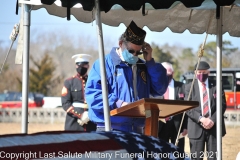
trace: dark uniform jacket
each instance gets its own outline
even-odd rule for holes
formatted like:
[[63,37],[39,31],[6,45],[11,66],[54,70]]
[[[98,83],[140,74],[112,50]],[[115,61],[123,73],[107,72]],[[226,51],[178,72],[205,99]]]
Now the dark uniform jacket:
[[[195,80],[195,84],[194,82],[192,93],[190,97],[190,100],[199,102],[199,106],[190,110],[189,110],[186,112],[189,118],[188,119],[188,137],[191,138],[195,139],[199,138],[204,130],[208,132],[209,134],[214,136],[215,138],[216,136],[216,99],[221,97],[222,96],[222,107],[221,105],[222,113],[222,135],[223,137],[226,133],[225,125],[224,120],[224,115],[226,108],[226,102],[225,95],[224,91],[222,91],[222,95],[219,96],[216,96],[216,81],[208,81],[209,91],[209,96],[211,112],[211,116],[210,119],[214,122],[214,126],[211,129],[207,130],[202,127],[200,122],[199,121],[199,117],[202,116],[201,105],[200,93],[199,89],[198,80]],[[190,83],[185,86],[185,92],[186,96],[184,97],[187,97],[189,93],[191,85],[191,83]]]
[[[174,94],[175,100],[184,100],[184,95],[185,97],[184,92],[184,86],[182,82],[176,81],[174,79],[174,88],[175,96]],[[174,115],[171,120],[173,120],[175,126],[177,130],[179,129],[181,121],[183,114],[183,113],[175,115]],[[184,130],[182,129],[187,129],[187,115],[185,115],[181,130],[182,131]],[[159,130],[161,130],[161,125],[165,124],[164,123],[160,121]],[[183,97],[180,97],[180,93],[183,96]]]
[[78,75],[77,75],[65,80],[63,89],[62,90],[62,95],[61,100],[62,98],[62,103],[63,109],[67,112],[66,117],[65,126],[65,130],[84,131],[94,131],[96,130],[96,126],[93,122],[89,121],[87,125],[85,124],[82,126],[76,121],[81,118],[83,112],[88,110],[87,108],[73,107],[72,103],[82,103],[86,105],[84,95],[84,90],[87,77],[82,77]]
[[[174,79],[174,96],[175,100],[184,100],[184,84],[182,82],[176,81]],[[175,130],[170,131],[173,133],[170,133],[176,136],[172,137],[174,140],[172,143],[176,143],[175,142],[175,138],[177,137],[178,131],[180,127],[181,122],[183,114],[184,113],[181,113],[173,116],[172,117],[170,121],[174,121],[173,122],[175,129]],[[161,131],[164,125],[166,126],[163,128],[170,127],[168,123],[166,123],[166,124],[160,121],[159,122],[159,130],[158,135],[159,137],[164,139],[163,137],[167,138],[167,142],[170,137],[166,137],[166,135],[162,136],[160,135],[162,134],[166,134],[164,130],[164,133],[161,132]],[[185,113],[185,115],[181,129],[180,133],[184,130],[182,129],[187,129],[187,116]],[[179,140],[178,146],[184,150],[184,145],[185,141],[183,137],[182,139]],[[170,136],[170,135],[171,134],[167,135]]]

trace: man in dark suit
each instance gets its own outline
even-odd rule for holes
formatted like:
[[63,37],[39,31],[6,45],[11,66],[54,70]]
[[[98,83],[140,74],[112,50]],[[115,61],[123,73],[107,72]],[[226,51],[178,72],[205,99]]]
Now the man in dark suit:
[[[197,74],[197,78],[193,86],[192,92],[190,96],[190,100],[194,101],[198,101],[200,105],[197,107],[186,112],[188,116],[188,135],[190,142],[190,148],[192,156],[192,159],[196,159],[199,160],[203,159],[204,155],[204,149],[206,144],[207,151],[205,155],[206,155],[208,159],[216,159],[217,148],[216,145],[216,97],[217,99],[216,92],[216,82],[208,79],[209,70],[210,66],[207,62],[201,61],[197,70],[195,64],[195,71]],[[221,95],[217,97],[219,98],[222,96],[222,107],[221,105],[222,113],[222,135],[223,137],[226,133],[223,115],[226,109],[226,102],[224,90]],[[190,93],[191,83],[190,83],[185,86],[185,98],[188,97],[189,91]]]
[[[159,121],[159,126],[158,137],[168,142],[171,141],[174,145],[177,138],[178,130],[179,130],[183,114],[178,114],[173,116],[165,118],[165,123],[161,121]],[[180,100],[184,100],[184,86],[182,82],[176,81],[173,78],[174,70],[171,64],[167,62],[163,62],[162,64],[165,68],[167,71],[167,75],[169,80],[169,84],[167,89],[164,95],[164,99]],[[185,136],[187,133],[187,119],[186,114],[181,128],[181,133]],[[178,147],[181,148],[184,152],[184,147],[185,139],[183,138],[181,138],[178,143]]]

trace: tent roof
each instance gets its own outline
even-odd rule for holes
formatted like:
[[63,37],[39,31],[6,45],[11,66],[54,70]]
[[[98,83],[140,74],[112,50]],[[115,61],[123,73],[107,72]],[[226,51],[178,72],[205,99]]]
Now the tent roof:
[[[176,33],[182,33],[187,29],[190,33],[199,34],[206,32],[210,34],[216,34],[217,29],[216,10],[216,0],[184,0],[180,1],[170,0],[147,0],[143,8],[143,3],[138,0],[133,0],[129,1],[123,0],[100,0],[101,4],[103,10],[109,12],[101,12],[101,22],[110,26],[119,26],[121,22],[127,26],[133,19],[139,27],[147,26],[152,31],[162,32],[167,28]],[[90,23],[95,20],[94,13],[94,0],[71,0],[70,7],[74,7],[70,11],[65,7],[69,1],[65,0],[19,0],[19,3],[24,3],[33,5],[32,9],[36,10],[41,8],[45,8],[49,14],[61,17],[67,17],[69,13],[75,17],[79,21],[86,23]],[[230,36],[240,37],[240,0],[222,0],[222,5],[225,5],[223,11],[223,25],[222,34],[228,32]],[[143,9],[147,13],[144,17],[142,13]],[[157,8],[159,9],[154,9],[153,7]],[[91,11],[85,11],[87,10],[93,10]],[[123,10],[125,9],[130,11]]]
[[[188,8],[193,7],[198,7],[208,1],[210,2],[214,2],[214,5],[225,6],[229,6],[235,3],[239,5],[240,4],[239,0],[220,0],[222,1],[216,0],[177,0],[179,1],[173,0],[143,0],[145,1],[137,0],[99,0],[100,6],[100,10],[103,11],[107,12],[116,4],[120,5],[121,6],[126,10],[130,10],[134,11],[135,10],[139,10],[143,5],[147,3],[151,5],[154,9],[167,9],[171,7],[173,5],[177,3],[181,3],[186,7]],[[94,7],[95,3],[95,0],[61,0],[63,8],[64,7],[69,7],[71,8],[78,3],[82,5],[84,10],[88,11],[92,11]],[[45,4],[51,5],[52,4],[58,0],[41,0],[42,3]]]

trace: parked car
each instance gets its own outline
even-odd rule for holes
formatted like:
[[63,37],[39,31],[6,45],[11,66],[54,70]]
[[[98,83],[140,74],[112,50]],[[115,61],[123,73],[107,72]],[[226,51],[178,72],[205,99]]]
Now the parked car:
[[4,93],[0,93],[0,102],[4,101],[5,100],[6,94]]
[[61,97],[44,97],[44,106],[43,104],[42,108],[58,108],[62,107],[62,104]]
[[[18,108],[22,107],[22,92],[17,92],[7,91],[9,92],[1,93],[0,94],[0,108]],[[28,107],[32,108],[37,107],[42,107],[44,103],[43,97],[45,95],[38,93],[29,92],[28,99]]]

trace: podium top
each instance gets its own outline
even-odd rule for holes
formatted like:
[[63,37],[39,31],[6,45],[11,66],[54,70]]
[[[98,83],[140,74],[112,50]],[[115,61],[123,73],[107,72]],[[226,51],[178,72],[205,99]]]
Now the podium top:
[[120,108],[115,109],[111,111],[110,110],[110,115],[113,116],[124,116],[128,117],[145,118],[146,116],[145,111],[148,110],[156,110],[156,112],[159,112],[159,118],[163,118],[174,115],[178,114],[196,107],[199,106],[199,102],[197,101],[193,101],[173,100],[157,99],[151,98],[144,98],[129,104]]

